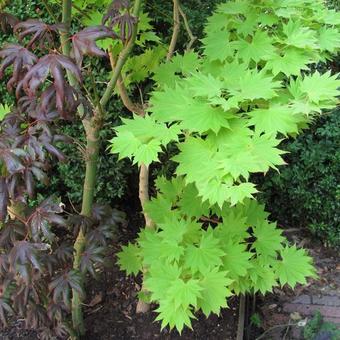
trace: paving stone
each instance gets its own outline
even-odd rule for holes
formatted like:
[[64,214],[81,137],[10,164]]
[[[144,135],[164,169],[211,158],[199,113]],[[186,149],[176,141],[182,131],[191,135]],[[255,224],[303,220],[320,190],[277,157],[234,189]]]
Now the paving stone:
[[302,315],[308,316],[312,315],[318,310],[324,317],[328,317],[336,319],[339,319],[339,324],[340,322],[340,308],[338,307],[325,306],[315,305],[309,305],[290,303],[285,303],[283,307],[284,311],[291,313],[294,312],[298,312]]
[[293,303],[304,304],[310,304],[312,303],[312,299],[311,296],[307,295],[303,294],[305,295],[301,295],[297,297],[293,300]]
[[[322,297],[317,296],[313,296],[312,299],[313,304],[328,306],[336,306],[340,307],[340,297],[335,295],[336,296],[332,296],[326,295],[328,296],[320,296]],[[296,302],[295,299],[294,302]]]

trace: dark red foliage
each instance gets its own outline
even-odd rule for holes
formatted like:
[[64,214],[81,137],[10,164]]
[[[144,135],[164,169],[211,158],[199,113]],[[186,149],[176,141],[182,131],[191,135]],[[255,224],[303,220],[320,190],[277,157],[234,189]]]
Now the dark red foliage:
[[101,57],[105,57],[108,55],[96,45],[96,41],[100,39],[111,38],[117,38],[117,36],[112,30],[105,26],[94,26],[92,27],[88,27],[77,33],[72,37],[73,55],[79,67],[81,66],[84,55],[97,56]]
[[37,62],[37,57],[32,53],[25,48],[20,45],[14,44],[6,44],[0,52],[0,56],[3,60],[0,69],[0,80],[4,75],[4,71],[13,64],[13,71],[12,76],[7,84],[8,90],[12,90],[13,86],[17,84],[24,76],[29,69]]
[[4,12],[0,12],[0,27],[2,31],[6,33],[13,29],[15,26],[15,25],[19,23],[19,21],[16,17],[11,14]]
[[49,25],[39,20],[33,19],[32,19],[16,24],[14,28],[14,32],[18,34],[19,41],[21,41],[28,36],[32,36],[28,43],[26,44],[27,48],[35,48],[36,42],[42,48],[48,47],[50,48],[54,46],[54,42],[55,38],[59,31],[64,30],[64,24],[59,24]]
[[[11,314],[24,319],[27,327],[39,330],[41,339],[66,338],[69,334],[69,318],[71,299],[71,291],[75,290],[84,296],[81,279],[88,273],[94,276],[106,263],[107,245],[114,235],[114,227],[122,221],[122,214],[107,207],[95,206],[92,217],[71,214],[66,220],[61,203],[53,197],[47,198],[34,208],[28,206],[28,197],[34,198],[36,183],[48,184],[51,157],[55,157],[60,161],[66,161],[65,157],[58,147],[58,143],[69,143],[70,139],[54,132],[57,120],[73,118],[78,108],[82,103],[86,115],[92,110],[81,92],[82,78],[80,66],[84,54],[103,56],[107,55],[96,46],[95,40],[117,36],[105,25],[86,29],[73,36],[73,50],[78,66],[69,58],[56,52],[45,55],[39,59],[26,48],[16,44],[7,44],[0,52],[1,63],[0,68],[0,79],[6,74],[10,76],[7,86],[9,90],[15,89],[17,100],[16,104],[0,123],[0,219],[1,223],[0,238],[0,323],[5,325],[7,316]],[[56,35],[62,29],[62,25],[47,25],[37,20],[29,20],[23,23],[17,23],[16,19],[10,15],[0,14],[2,28],[14,27],[21,41],[28,39],[27,48],[40,47],[44,49],[53,47]],[[86,240],[79,271],[74,270],[72,265],[76,232],[80,230],[84,232]],[[71,74],[78,84],[73,86],[69,84],[67,74]]]

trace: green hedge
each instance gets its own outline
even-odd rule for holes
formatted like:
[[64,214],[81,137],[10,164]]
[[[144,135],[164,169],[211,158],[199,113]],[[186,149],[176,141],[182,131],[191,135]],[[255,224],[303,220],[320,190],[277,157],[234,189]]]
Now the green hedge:
[[272,213],[272,217],[285,226],[296,227],[307,227],[316,236],[320,238],[330,245],[340,247],[340,121],[340,109],[322,117],[313,125],[311,130],[300,136],[295,140],[289,142],[282,148],[290,152],[285,158],[288,165],[280,169],[280,173],[272,172],[267,175],[260,186],[262,192],[260,196],[266,203]]

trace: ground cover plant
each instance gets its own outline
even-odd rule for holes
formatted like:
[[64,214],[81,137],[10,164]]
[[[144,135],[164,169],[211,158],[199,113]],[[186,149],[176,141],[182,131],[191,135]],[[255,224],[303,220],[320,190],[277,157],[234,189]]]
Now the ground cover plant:
[[333,10],[327,10],[322,1],[232,1],[221,4],[207,22],[203,40],[203,53],[188,52],[177,56],[157,69],[154,78],[157,84],[151,96],[147,115],[122,120],[124,124],[115,129],[117,135],[112,140],[112,151],[119,154],[120,158],[129,157],[142,168],[158,161],[159,156],[170,143],[176,143],[179,152],[173,159],[177,164],[176,175],[172,179],[158,178],[156,183],[158,195],[143,206],[150,220],[136,241],[124,247],[119,256],[119,264],[130,274],[144,273],[144,287],[141,297],[146,300],[156,302],[159,306],[156,311],[163,327],[168,325],[181,331],[185,325],[190,327],[196,311],[202,310],[204,314],[219,313],[220,309],[227,306],[227,298],[232,294],[242,294],[248,292],[269,292],[277,285],[294,287],[297,283],[306,283],[306,277],[315,276],[311,260],[304,250],[288,244],[275,223],[270,223],[265,209],[252,198],[257,191],[254,183],[249,180],[251,173],[264,173],[285,163],[281,156],[286,152],[278,147],[283,138],[300,133],[316,116],[338,104],[339,77],[330,73],[310,72],[310,65],[330,59],[339,49],[339,14]]

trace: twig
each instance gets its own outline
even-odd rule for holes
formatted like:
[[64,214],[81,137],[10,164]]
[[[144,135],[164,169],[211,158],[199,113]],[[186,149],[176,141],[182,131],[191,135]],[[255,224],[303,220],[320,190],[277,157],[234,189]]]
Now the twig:
[[55,23],[58,23],[58,19],[57,18],[53,12],[53,11],[49,5],[46,0],[42,0],[42,2],[46,9],[48,13],[52,18]]
[[245,313],[245,295],[240,295],[239,316],[238,319],[237,335],[236,340],[243,340],[244,334]]
[[[132,102],[132,101],[129,96],[123,80],[122,76],[120,75],[117,82],[117,88],[119,92],[121,98],[124,105],[129,111],[133,113],[137,113],[140,116],[144,117],[145,115],[145,111],[137,104]],[[115,61],[113,56],[112,49],[109,53],[109,54],[110,61],[111,65],[113,71],[115,67]]]
[[174,23],[173,28],[173,32],[172,36],[167,55],[166,59],[167,59],[168,62],[172,57],[174,53],[176,46],[180,29],[180,19],[179,4],[179,0],[173,0],[173,17]]
[[87,18],[91,20],[92,19],[91,17],[87,12],[83,10],[75,4],[73,3],[72,2],[72,7],[73,7],[79,12]]
[[179,12],[183,19],[184,25],[190,39],[189,43],[187,45],[186,50],[189,51],[196,40],[197,38],[198,37],[194,36],[188,22],[187,17],[180,5],[179,6]]
[[276,325],[268,329],[261,335],[254,340],[259,340],[264,338],[265,334],[266,335],[273,330],[279,328],[288,327],[297,326],[297,324],[293,324],[289,323],[290,324],[284,324]]
[[217,224],[221,222],[217,219],[210,218],[208,217],[202,216],[200,219],[200,221],[205,222],[209,222]]

